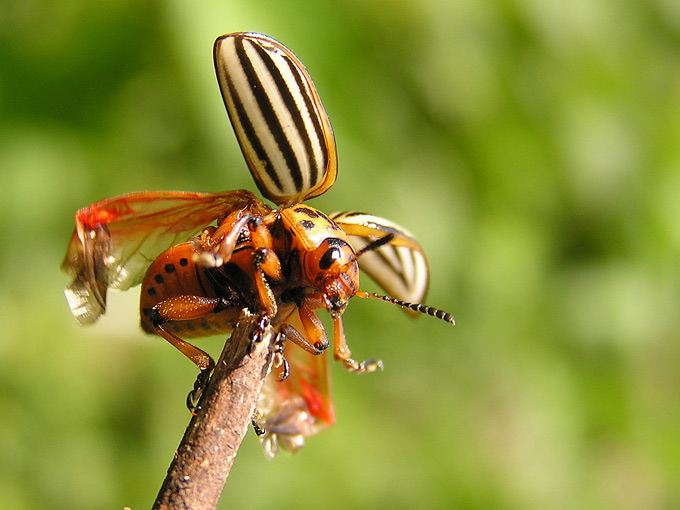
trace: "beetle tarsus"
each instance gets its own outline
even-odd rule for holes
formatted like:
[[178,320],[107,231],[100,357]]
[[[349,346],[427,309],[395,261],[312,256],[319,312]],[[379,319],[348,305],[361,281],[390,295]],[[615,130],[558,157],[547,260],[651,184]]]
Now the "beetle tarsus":
[[279,333],[276,338],[274,352],[274,357],[273,366],[280,369],[277,379],[280,382],[285,381],[289,377],[290,371],[289,364],[284,355],[285,343],[286,339],[285,334]]
[[380,360],[371,358],[366,360],[362,362],[358,362],[351,358],[342,361],[345,368],[349,371],[359,374],[370,373],[370,372],[381,371],[384,369],[384,363]]
[[263,419],[261,413],[256,409],[253,413],[251,419],[251,423],[255,433],[258,437],[262,437],[266,432],[265,428],[261,427],[258,423],[258,419],[259,420]]
[[194,416],[200,408],[198,404],[209,380],[211,370],[206,369],[200,371],[194,383],[193,389],[188,393],[186,401],[187,408]]
[[251,335],[251,342],[249,350],[249,354],[253,346],[263,340],[265,331],[269,326],[272,320],[264,313],[259,319]]

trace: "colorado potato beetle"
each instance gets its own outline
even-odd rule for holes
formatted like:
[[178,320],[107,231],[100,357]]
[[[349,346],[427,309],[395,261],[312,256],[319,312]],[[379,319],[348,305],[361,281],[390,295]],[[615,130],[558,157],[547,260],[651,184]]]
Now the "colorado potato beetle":
[[[62,268],[74,281],[64,290],[71,310],[79,324],[92,324],[105,312],[107,289],[124,290],[141,283],[140,312],[142,330],[165,338],[195,364],[207,376],[215,364],[209,355],[185,339],[227,333],[236,326],[241,308],[260,315],[262,324],[272,324],[279,334],[279,374],[270,374],[259,400],[257,425],[267,456],[274,456],[280,448],[296,451],[307,437],[335,422],[329,390],[326,349],[330,343],[317,311],[327,310],[333,325],[333,354],[350,372],[370,372],[382,367],[380,360],[354,361],[344,335],[342,316],[351,297],[378,298],[398,305],[412,313],[426,313],[453,324],[452,315],[422,304],[429,283],[428,267],[422,248],[407,230],[381,217],[352,212],[328,215],[302,202],[326,192],[337,179],[336,145],[329,119],[307,70],[289,49],[269,37],[254,33],[233,33],[218,38],[214,46],[215,68],[222,97],[246,162],[260,192],[278,208],[272,208],[246,189],[212,194],[168,191],[136,192],[104,200],[77,211],[76,224]],[[359,290],[359,270],[373,278],[390,296]]]

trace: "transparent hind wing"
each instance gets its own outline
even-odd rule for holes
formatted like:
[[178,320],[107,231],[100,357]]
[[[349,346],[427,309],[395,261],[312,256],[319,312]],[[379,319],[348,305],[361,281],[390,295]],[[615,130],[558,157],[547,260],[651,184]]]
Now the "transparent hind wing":
[[187,240],[205,227],[222,218],[235,209],[258,204],[264,206],[259,199],[246,190],[218,193],[202,193],[158,191],[132,193],[104,200],[79,210],[75,216],[75,227],[61,269],[74,280],[66,289],[65,293],[74,317],[80,324],[89,324],[97,320],[105,311],[107,288],[125,290],[140,283],[147,268],[160,253],[171,246]]
[[[326,429],[335,423],[334,409],[330,393],[330,376],[328,364],[328,356],[326,352],[316,355],[308,352],[288,340],[283,354],[289,365],[289,376],[283,381],[278,380],[278,374],[275,369],[268,375],[258,400],[256,411],[258,418],[257,422],[263,432],[260,438],[266,456],[271,459],[282,450],[294,453],[304,446],[306,439]],[[286,321],[304,335],[304,329],[295,313]]]

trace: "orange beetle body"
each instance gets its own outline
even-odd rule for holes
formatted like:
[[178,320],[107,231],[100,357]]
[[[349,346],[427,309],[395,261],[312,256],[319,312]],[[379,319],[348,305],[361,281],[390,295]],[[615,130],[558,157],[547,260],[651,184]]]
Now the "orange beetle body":
[[[359,272],[355,254],[344,231],[323,213],[306,205],[297,205],[277,210],[272,209],[253,196],[251,203],[230,213],[218,226],[204,229],[201,236],[172,247],[159,255],[149,267],[142,282],[140,305],[141,326],[144,331],[162,336],[190,358],[203,370],[212,368],[212,361],[206,353],[181,339],[226,333],[234,329],[242,307],[262,314],[275,325],[281,324],[297,309],[304,332],[287,325],[287,337],[313,354],[318,354],[328,346],[328,339],[315,311],[320,308],[331,310],[334,320],[338,320],[349,300],[359,289]],[[349,358],[349,351],[343,338],[336,338],[336,358],[363,372],[365,367]]]

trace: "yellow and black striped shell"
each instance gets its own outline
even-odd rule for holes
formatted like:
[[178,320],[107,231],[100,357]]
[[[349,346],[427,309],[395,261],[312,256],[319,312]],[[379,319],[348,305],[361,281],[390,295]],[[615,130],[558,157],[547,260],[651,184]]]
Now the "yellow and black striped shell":
[[311,78],[303,65],[290,50],[270,37],[254,33],[240,32],[225,35],[217,39],[214,46],[214,60],[218,81],[226,108],[248,167],[261,193],[279,206],[287,206],[324,193],[334,184],[337,174],[337,158],[335,142],[330,122]]

